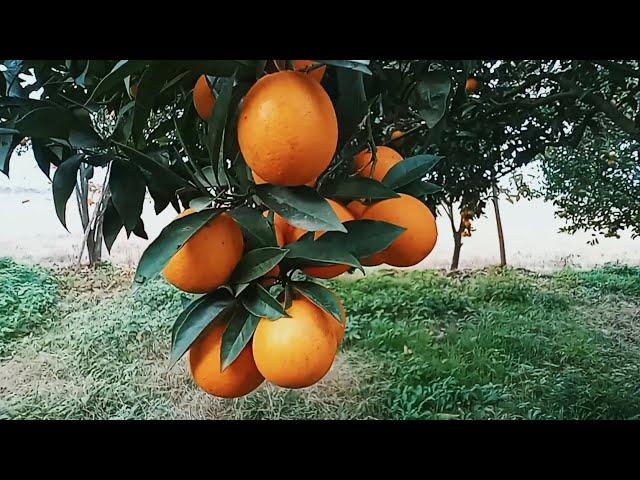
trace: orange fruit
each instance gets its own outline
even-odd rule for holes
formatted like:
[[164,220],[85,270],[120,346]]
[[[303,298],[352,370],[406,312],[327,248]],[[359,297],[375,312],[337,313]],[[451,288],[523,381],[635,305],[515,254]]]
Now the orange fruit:
[[320,84],[303,73],[291,71],[283,71],[263,76],[253,85],[245,97],[238,123],[238,139],[241,151],[249,167],[260,177],[271,184],[287,186],[303,185],[317,178],[328,166],[335,152],[338,136],[337,118],[329,96]]
[[398,146],[400,146],[404,143],[405,139],[404,137],[405,133],[403,131],[399,130],[394,130],[391,135],[391,142]]
[[[242,257],[244,246],[242,231],[235,221],[228,214],[223,213],[203,227],[180,248],[164,268],[163,274],[167,281],[181,290],[192,293],[206,293],[212,291],[229,280],[231,274]],[[194,213],[192,209],[188,209],[179,214],[178,218]]]
[[258,370],[267,380],[282,387],[293,388],[307,387],[319,381],[330,369],[337,351],[337,343],[334,329],[325,312],[304,298],[298,298],[293,300],[287,312],[290,318],[285,317],[275,320],[261,317],[253,337],[253,353]]
[[132,98],[135,99],[137,94],[138,87],[137,84],[134,84],[130,86],[130,90],[129,91]]
[[200,335],[190,348],[188,356],[189,370],[196,384],[207,393],[220,397],[229,398],[234,398],[246,395],[258,387],[264,380],[255,364],[251,342],[247,344],[236,359],[225,370],[221,372],[221,343],[226,324],[214,322]]
[[[391,148],[384,146],[378,146],[376,149],[376,155],[377,159],[376,164],[372,178],[376,180],[381,181],[390,169],[404,158],[399,153]],[[370,163],[372,156],[371,152],[368,149],[361,152],[354,157],[354,162],[355,170],[358,171],[361,176],[367,177],[371,176],[372,163]]]
[[370,206],[365,211],[361,219],[381,220],[407,229],[398,237],[393,242],[389,247],[370,258],[371,261],[383,260],[383,262],[393,266],[404,267],[415,265],[424,259],[434,248],[437,238],[437,228],[435,218],[429,208],[416,198],[402,193],[399,197],[380,201]]
[[[253,178],[255,184],[258,185],[269,183],[267,181],[263,179],[253,172],[252,173]],[[317,177],[309,182],[308,182],[304,185],[311,187],[311,188],[315,188],[317,181]]]
[[478,89],[479,83],[475,78],[470,78],[466,80],[465,89],[467,93],[472,93],[476,91]]
[[193,100],[195,108],[199,116],[204,120],[209,120],[212,114],[216,99],[205,75],[201,75],[196,82],[193,92]]
[[[326,65],[325,65],[305,73],[315,80],[320,83],[323,77],[326,70]],[[296,71],[300,71],[313,64],[318,63],[313,60],[292,60],[293,64]]]
[[[350,268],[348,265],[338,264],[329,266],[307,267],[302,270],[307,274],[315,277],[327,279],[333,278],[346,272]],[[327,199],[332,208],[342,223],[355,219],[352,213],[342,205],[332,199]],[[291,243],[296,241],[302,237],[308,231],[298,227],[291,227],[291,229],[285,238],[287,243]],[[317,239],[325,233],[324,231],[316,231],[313,238]]]
[[360,218],[368,206],[368,205],[365,204],[357,200],[354,200],[345,206],[351,212],[355,219],[360,219]]

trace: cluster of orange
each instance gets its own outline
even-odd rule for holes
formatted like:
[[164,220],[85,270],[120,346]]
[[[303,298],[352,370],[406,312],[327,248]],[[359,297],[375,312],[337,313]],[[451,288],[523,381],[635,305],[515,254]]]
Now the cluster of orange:
[[[328,167],[335,153],[338,137],[337,118],[330,98],[320,83],[326,67],[299,72],[314,61],[294,61],[295,71],[281,71],[264,76],[255,83],[244,98],[237,128],[240,148],[257,184],[266,183],[284,186],[315,185],[318,178]],[[222,372],[220,366],[220,351],[224,325],[212,324],[192,345],[188,354],[188,364],[195,382],[204,390],[216,396],[235,397],[245,395],[267,380],[282,387],[297,388],[310,386],[322,378],[330,369],[345,332],[346,312],[339,298],[342,314],[342,323],[302,296],[296,296],[286,311],[289,316],[274,320],[261,318],[252,339],[233,363]],[[187,292],[208,293],[226,283],[243,255],[245,247],[242,231],[230,215],[223,213],[189,239],[165,267],[163,274],[170,283]],[[380,220],[407,228],[387,249],[361,261],[365,265],[411,266],[423,260],[434,247],[437,236],[435,218],[429,209],[416,198],[402,194],[396,198],[369,203],[354,201],[345,206],[332,199],[326,199],[342,222],[358,219]],[[377,159],[374,166],[370,151],[363,151],[354,158],[354,169],[358,174],[379,180],[403,158],[390,147],[377,147]],[[193,91],[194,106],[202,119],[210,118],[216,100],[205,76],[200,76]],[[290,224],[280,215],[274,214],[274,223],[278,245],[282,247],[299,239],[306,231]],[[321,278],[333,278],[347,271],[348,265],[305,267],[305,274]],[[264,277],[278,276],[280,270],[277,266]],[[269,279],[265,278],[262,285],[268,286]],[[193,213],[187,209],[181,216]],[[315,232],[317,238],[324,232]]]

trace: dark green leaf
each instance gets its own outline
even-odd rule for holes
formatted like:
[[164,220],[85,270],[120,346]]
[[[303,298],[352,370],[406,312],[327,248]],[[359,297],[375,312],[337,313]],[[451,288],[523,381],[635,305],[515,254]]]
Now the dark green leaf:
[[173,329],[175,332],[172,345],[170,357],[170,367],[172,367],[187,351],[202,332],[214,321],[223,321],[228,308],[233,304],[233,297],[225,290],[221,289],[202,297],[194,300],[195,305],[191,308],[187,307],[185,314],[179,316]]
[[184,244],[189,239],[201,228],[213,220],[220,212],[221,210],[209,209],[178,218],[164,228],[159,235],[147,248],[142,255],[137,268],[134,281],[137,286],[141,286],[160,272],[174,255]]
[[356,71],[345,69],[338,69],[336,73],[337,81],[338,95],[336,103],[336,113],[339,127],[339,131],[338,150],[357,132],[359,125],[367,113],[368,109],[365,92],[362,73]]
[[359,176],[347,177],[346,179],[326,185],[323,185],[322,194],[327,197],[347,200],[360,199],[380,200],[398,197],[398,194],[388,187],[374,179]]
[[242,258],[233,273],[231,279],[231,283],[238,284],[242,284],[247,283],[264,275],[276,266],[287,254],[288,250],[274,247],[264,247],[247,252]]
[[259,317],[264,317],[276,320],[280,318],[289,316],[284,309],[278,300],[269,294],[260,284],[256,283],[245,289],[239,297],[242,304],[247,311]]
[[[220,160],[220,153],[223,135],[229,108],[231,102],[233,87],[235,80],[235,74],[230,78],[224,79],[222,87],[214,105],[213,111],[208,123],[208,135],[210,159],[212,168],[217,171]],[[217,177],[218,182],[223,182],[219,175]]]
[[244,234],[246,249],[251,250],[258,248],[277,246],[277,244],[274,230],[266,217],[252,208],[242,206],[236,208],[230,212],[231,216],[242,228]]
[[162,61],[158,62],[153,62],[144,72],[140,80],[135,98],[135,102],[131,135],[135,145],[141,146],[144,144],[143,131],[148,126],[148,121],[153,105],[163,85],[168,71],[172,66],[171,62]]
[[430,71],[422,74],[416,85],[411,98],[423,119],[427,122],[427,126],[431,128],[437,124],[443,117],[446,111],[448,95],[451,89],[451,79],[448,73],[441,71]]
[[23,136],[43,138],[57,138],[64,139],[68,138],[72,119],[71,114],[67,111],[62,109],[51,107],[44,107],[33,110],[28,113],[17,122],[15,128],[19,130]]
[[54,203],[57,216],[66,230],[66,208],[67,202],[73,191],[76,185],[77,174],[81,161],[81,155],[74,155],[63,162],[57,169],[54,175],[52,183]]
[[92,93],[90,99],[86,102],[88,103],[95,98],[99,98],[112,91],[113,88],[118,86],[123,81],[125,77],[144,69],[148,62],[143,60],[120,60],[114,67],[110,73],[101,80]]
[[138,237],[143,239],[148,240],[148,236],[146,232],[144,227],[144,223],[142,218],[140,218],[137,225],[136,226],[133,230],[132,233]]
[[381,182],[390,188],[397,189],[422,178],[440,161],[442,157],[433,155],[418,155],[413,157],[407,158],[399,162],[390,169]]
[[384,221],[363,219],[345,222],[345,226],[348,231],[346,234],[338,232],[328,232],[321,237],[318,241],[322,241],[324,245],[334,245],[337,250],[343,249],[350,252],[357,258],[365,258],[385,249],[398,237],[407,229]]
[[290,224],[309,231],[346,231],[344,227],[328,202],[313,189],[307,186],[285,187],[268,184],[256,185],[256,192],[261,201],[271,210],[279,214],[287,220]]
[[417,180],[406,185],[400,189],[401,192],[419,198],[436,193],[442,191],[442,187],[427,181],[423,181]]
[[363,268],[356,257],[344,248],[344,243],[336,242],[332,235],[326,238],[323,238],[333,232],[327,232],[318,239],[314,241],[312,236],[308,235],[303,236],[297,241],[287,245],[289,252],[286,258],[286,264],[298,267],[313,265],[321,265],[342,264],[352,266],[361,269]]
[[32,148],[35,160],[38,166],[43,173],[48,177],[50,172],[50,166],[53,162],[54,166],[57,162],[57,158],[53,152],[40,140],[34,138],[32,141]]
[[9,135],[0,135],[0,172],[2,172],[8,176],[9,172],[9,163],[13,152],[19,142],[19,136]]
[[240,354],[251,338],[260,320],[260,318],[252,314],[240,306],[237,306],[233,311],[223,335],[221,349],[221,371],[224,371]]
[[123,223],[115,207],[111,198],[110,198],[104,213],[103,219],[102,230],[103,236],[107,249],[110,253],[112,246],[123,227]]
[[166,165],[154,158],[133,148],[121,143],[113,141],[126,155],[129,160],[144,169],[157,176],[162,178],[163,182],[168,185],[174,185],[189,188],[193,188],[191,184],[186,180],[172,170]]
[[139,169],[131,163],[120,160],[114,160],[111,168],[111,172],[109,180],[109,187],[111,192],[113,203],[123,221],[126,230],[128,235],[136,228],[142,213],[146,187],[145,180]]
[[340,322],[342,322],[340,304],[335,294],[325,287],[316,283],[308,281],[303,282],[292,282],[291,284],[293,288],[313,303],[331,315]]
[[370,75],[372,75],[372,73],[368,67],[369,61],[367,60],[319,60],[321,63],[334,66],[357,71]]

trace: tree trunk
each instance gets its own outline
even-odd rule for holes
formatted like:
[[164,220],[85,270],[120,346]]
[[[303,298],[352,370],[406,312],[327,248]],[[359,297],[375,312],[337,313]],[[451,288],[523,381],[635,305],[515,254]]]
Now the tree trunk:
[[[90,267],[93,267],[101,261],[102,241],[101,223],[102,215],[95,219],[89,217],[89,202],[88,167],[82,163],[80,166],[79,179],[76,185],[76,194],[85,240],[81,246],[78,262],[82,262],[82,253],[86,245],[88,257]],[[96,203],[95,209],[100,208]]]
[[450,270],[457,270],[459,266],[459,262],[461,249],[462,245],[461,236],[461,232],[455,230],[453,234],[454,238],[454,250]]
[[499,208],[498,199],[498,190],[495,181],[492,185],[493,196],[492,200],[495,212],[497,227],[499,243],[500,257],[500,266],[506,266],[506,254],[503,230]]

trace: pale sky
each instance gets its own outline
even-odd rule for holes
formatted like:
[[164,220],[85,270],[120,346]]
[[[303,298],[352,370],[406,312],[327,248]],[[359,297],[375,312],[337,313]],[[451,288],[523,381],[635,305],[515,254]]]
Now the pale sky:
[[[38,168],[31,153],[20,156],[14,155],[11,161],[11,180],[0,173],[0,256],[7,255],[30,261],[70,260],[82,234],[75,197],[70,198],[67,208],[67,218],[71,234],[63,228],[56,217],[52,199],[50,183]],[[588,232],[572,235],[557,233],[563,222],[555,217],[553,206],[540,200],[518,202],[515,206],[503,200],[500,204],[507,248],[507,259],[510,264],[527,268],[544,270],[556,267],[568,261],[588,267],[606,262],[619,260],[627,263],[640,264],[640,239],[632,240],[628,234],[621,239],[602,239],[599,245],[591,246],[585,243],[592,237]],[[460,268],[484,266],[497,263],[499,258],[496,229],[493,209],[489,206],[486,216],[474,222],[475,231],[472,237],[464,240]],[[424,268],[449,267],[453,244],[448,218],[441,214],[438,218],[439,238],[436,247],[429,257],[419,266]],[[113,261],[135,264],[147,242],[134,237],[128,240],[122,232],[115,244]],[[143,217],[149,238],[154,239],[163,227],[173,219],[175,213],[170,206],[158,216],[154,214],[152,200],[146,199]],[[531,167],[528,172],[536,175],[536,169]]]

